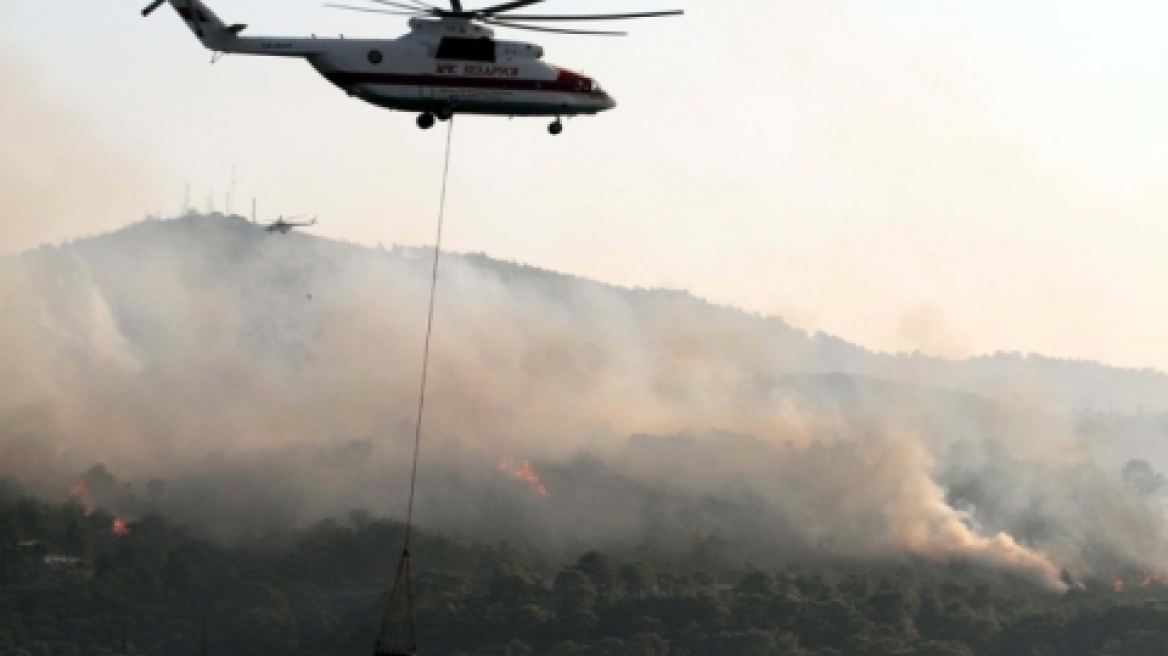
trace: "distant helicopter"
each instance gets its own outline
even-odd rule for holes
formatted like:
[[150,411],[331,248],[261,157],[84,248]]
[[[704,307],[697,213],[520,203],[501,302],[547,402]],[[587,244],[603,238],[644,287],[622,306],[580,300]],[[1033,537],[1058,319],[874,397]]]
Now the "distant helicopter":
[[276,222],[265,226],[265,230],[270,233],[288,234],[293,229],[313,226],[317,224],[317,218],[314,217],[313,221],[302,223],[298,223],[294,221],[285,221],[283,217],[279,217]]
[[437,120],[448,121],[455,113],[484,115],[556,117],[548,131],[555,136],[563,131],[562,117],[595,114],[615,108],[616,102],[594,79],[542,62],[543,47],[528,43],[496,40],[494,30],[486,25],[561,34],[622,36],[626,33],[555,28],[525,24],[545,22],[618,20],[682,15],[682,11],[573,15],[511,14],[515,10],[541,3],[547,0],[516,0],[476,10],[465,10],[461,0],[450,0],[451,10],[442,9],[418,0],[368,0],[391,9],[342,5],[326,5],[338,9],[411,17],[409,34],[393,40],[364,40],[333,38],[240,37],[247,25],[223,23],[201,0],[156,0],[141,12],[146,16],[168,1],[207,48],[217,53],[304,58],[325,78],[352,96],[382,108],[420,113],[416,123],[423,129],[431,129]]

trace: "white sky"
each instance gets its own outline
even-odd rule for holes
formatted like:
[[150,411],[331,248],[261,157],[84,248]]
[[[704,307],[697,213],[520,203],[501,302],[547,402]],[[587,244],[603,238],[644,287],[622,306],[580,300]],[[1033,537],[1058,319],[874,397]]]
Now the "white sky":
[[[507,32],[505,36],[544,43],[550,61],[595,75],[622,104],[614,113],[569,121],[565,135],[551,139],[542,120],[464,119],[457,126],[447,245],[621,284],[684,288],[713,301],[771,314],[879,349],[916,349],[949,357],[1012,349],[1168,369],[1167,257],[1168,157],[1168,5],[1147,0],[978,0],[688,0],[686,18],[630,24],[632,38],[614,40]],[[275,213],[321,215],[321,234],[371,244],[424,243],[432,234],[444,135],[416,130],[411,115],[388,113],[345,97],[302,62],[228,57],[216,65],[168,8],[146,21],[137,14],[146,1],[0,0],[0,144],[0,175],[9,193],[0,194],[0,248],[10,251],[112,228],[153,212],[176,213],[187,181],[199,208],[213,191],[220,210],[235,165],[240,210],[257,195],[263,220]],[[406,30],[404,19],[334,12],[310,0],[211,0],[224,20],[251,24],[250,32],[393,37]],[[559,12],[673,7],[667,0],[557,0],[548,6]]]

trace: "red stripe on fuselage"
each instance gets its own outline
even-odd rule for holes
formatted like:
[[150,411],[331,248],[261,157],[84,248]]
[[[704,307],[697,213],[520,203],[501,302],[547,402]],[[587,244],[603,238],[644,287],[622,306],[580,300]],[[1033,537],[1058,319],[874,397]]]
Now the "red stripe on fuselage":
[[344,87],[359,85],[379,85],[414,86],[436,88],[465,88],[519,91],[571,93],[603,97],[604,93],[583,91],[576,87],[577,79],[564,80],[564,76],[555,81],[513,79],[507,78],[488,78],[380,73],[347,72],[326,73],[328,79],[338,85]]

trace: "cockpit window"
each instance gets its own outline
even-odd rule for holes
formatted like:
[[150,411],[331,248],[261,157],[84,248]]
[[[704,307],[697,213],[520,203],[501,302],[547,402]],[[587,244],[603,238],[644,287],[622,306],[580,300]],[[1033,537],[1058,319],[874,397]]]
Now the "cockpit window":
[[469,61],[495,63],[496,59],[496,53],[495,42],[489,38],[471,38],[445,37],[441,41],[435,55],[436,59]]

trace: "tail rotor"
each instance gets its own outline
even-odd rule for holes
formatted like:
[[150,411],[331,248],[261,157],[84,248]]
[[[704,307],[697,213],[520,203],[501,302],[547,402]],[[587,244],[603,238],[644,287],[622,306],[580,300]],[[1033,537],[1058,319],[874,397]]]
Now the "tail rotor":
[[143,9],[141,13],[143,17],[147,17],[155,11],[162,5],[166,3],[167,0],[156,0],[144,9]]
[[[197,36],[201,39],[205,36],[201,24],[205,19],[203,13],[198,10],[193,0],[187,0],[187,6],[184,17],[190,22]],[[143,17],[147,17],[168,1],[166,0],[155,0],[141,12]],[[180,9],[180,14],[184,11]]]
[[171,4],[182,19],[201,42],[209,49],[220,52],[226,50],[232,39],[245,29],[246,25],[227,25],[209,8],[204,0],[153,0],[140,12],[144,17],[148,17],[164,4]]

